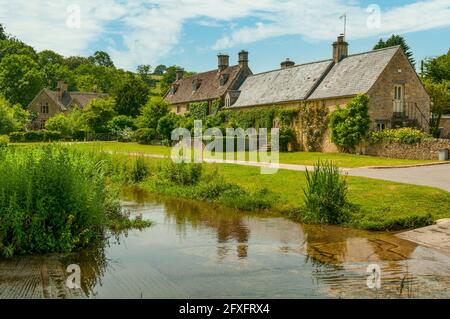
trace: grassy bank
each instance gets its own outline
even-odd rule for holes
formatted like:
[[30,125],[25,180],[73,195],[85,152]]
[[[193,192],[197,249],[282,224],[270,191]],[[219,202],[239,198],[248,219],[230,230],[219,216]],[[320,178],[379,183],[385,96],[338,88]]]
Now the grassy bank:
[[119,194],[115,180],[119,170],[111,157],[104,154],[83,152],[56,145],[34,146],[23,148],[14,148],[8,147],[0,149],[0,256],[10,257],[15,255],[69,252],[86,247],[104,238],[106,230],[118,231],[129,228],[150,226],[148,222],[137,220],[132,222],[121,211],[118,199]]
[[[276,175],[260,175],[260,168],[226,164],[203,164],[205,180],[193,185],[181,185],[161,182],[157,174],[153,174],[140,185],[150,192],[176,197],[180,197],[215,202],[219,204],[244,210],[265,209],[280,213],[301,221],[304,208],[304,197],[303,190],[306,185],[305,172],[281,170]],[[441,218],[450,217],[450,193],[432,188],[357,177],[347,177],[349,189],[348,195],[353,208],[346,226],[370,230],[399,230],[426,226]],[[156,172],[165,160],[151,159],[146,159],[151,171]],[[229,193],[224,196],[215,196],[215,190],[220,193],[222,184],[232,184],[230,192],[230,185],[223,188]],[[221,181],[211,183],[211,176],[220,176]]]
[[[290,153],[280,153],[280,163],[287,164],[292,164],[312,166],[319,160],[325,161],[331,161],[336,165],[340,167],[351,168],[373,166],[399,166],[421,164],[432,162],[433,161],[409,160],[395,159],[339,153],[318,153],[296,152]],[[76,147],[83,150],[101,150],[122,153],[130,153],[151,154],[169,156],[171,152],[171,147],[159,146],[142,145],[135,143],[103,142],[76,143]],[[249,158],[248,152],[244,155]]]

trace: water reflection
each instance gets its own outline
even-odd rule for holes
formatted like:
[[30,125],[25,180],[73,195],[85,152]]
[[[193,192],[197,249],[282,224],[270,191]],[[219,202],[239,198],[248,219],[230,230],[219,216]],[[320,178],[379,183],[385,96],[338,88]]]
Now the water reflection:
[[[135,215],[141,214],[156,222],[154,226],[144,231],[134,231],[109,238],[101,244],[79,253],[62,256],[31,257],[0,261],[0,298],[226,298],[287,298],[360,297],[378,298],[383,297],[450,297],[450,259],[432,250],[385,233],[374,233],[338,227],[302,225],[274,215],[259,213],[249,214],[201,203],[157,197],[136,189],[128,189],[123,196],[123,205]],[[70,264],[79,264],[82,270],[82,291],[68,291],[65,286],[66,268]],[[379,264],[383,274],[381,290],[371,290],[366,287],[367,266],[373,263]]]

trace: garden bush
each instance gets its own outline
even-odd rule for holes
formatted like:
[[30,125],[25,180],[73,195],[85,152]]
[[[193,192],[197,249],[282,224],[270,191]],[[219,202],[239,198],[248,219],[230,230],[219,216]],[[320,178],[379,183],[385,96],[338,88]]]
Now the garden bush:
[[100,157],[95,158],[89,154],[77,152],[60,146],[48,145],[43,147],[9,148],[0,150],[0,220],[0,256],[8,257],[23,254],[68,252],[85,247],[97,239],[103,236],[103,231],[109,220],[117,219],[120,215],[117,194],[107,184],[105,175],[104,162]]
[[132,164],[130,174],[130,178],[133,183],[139,183],[146,179],[147,178],[149,174],[149,168],[146,163],[144,159],[145,158],[140,157],[136,159],[135,159]]
[[420,130],[412,128],[402,128],[398,129],[389,129],[381,131],[375,131],[370,134],[370,140],[371,144],[377,144],[383,142],[397,142],[407,144],[415,144],[420,142],[424,140],[433,138],[431,135]]
[[148,145],[153,143],[157,138],[157,134],[155,129],[151,128],[142,128],[135,131],[134,135],[134,139],[140,144],[146,144]]
[[2,148],[6,148],[8,145],[9,141],[10,141],[8,136],[6,135],[0,135],[0,149]]
[[346,222],[349,217],[349,210],[350,204],[347,199],[348,186],[346,181],[341,175],[338,167],[329,162],[318,162],[315,167],[313,172],[306,170],[306,177],[307,185],[304,190],[305,198],[305,210],[301,218],[306,222],[330,224],[341,224]]
[[25,132],[12,132],[14,133],[10,133],[9,136],[10,142],[17,143],[24,142],[25,140],[25,136],[24,138]]
[[173,184],[186,186],[195,185],[199,182],[202,175],[202,165],[200,164],[176,163],[170,161],[161,165],[159,172],[159,176],[162,181],[167,182]]

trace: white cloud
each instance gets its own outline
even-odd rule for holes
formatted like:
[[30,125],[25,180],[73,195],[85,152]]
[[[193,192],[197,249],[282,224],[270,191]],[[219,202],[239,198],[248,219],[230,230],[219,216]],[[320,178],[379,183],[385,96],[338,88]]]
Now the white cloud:
[[[109,44],[107,51],[111,54],[116,64],[127,69],[135,69],[136,65],[144,63],[153,64],[174,50],[179,44],[184,24],[193,20],[205,27],[233,26],[224,29],[224,35],[213,44],[211,49],[219,50],[283,35],[300,35],[309,40],[331,40],[342,31],[342,22],[337,18],[346,12],[348,16],[348,34],[352,39],[384,34],[409,32],[450,26],[450,0],[438,0],[418,1],[408,5],[390,7],[381,12],[380,28],[371,28],[366,25],[370,14],[358,1],[332,0],[248,0],[119,0],[42,0],[38,1],[20,0],[0,0],[0,22],[6,25],[8,31],[39,50],[50,48],[66,55],[82,54],[100,39]],[[81,7],[81,29],[71,29],[67,27],[67,6],[76,4]],[[252,18],[253,24],[239,25],[241,18]],[[117,44],[117,36],[122,38],[122,43]]]

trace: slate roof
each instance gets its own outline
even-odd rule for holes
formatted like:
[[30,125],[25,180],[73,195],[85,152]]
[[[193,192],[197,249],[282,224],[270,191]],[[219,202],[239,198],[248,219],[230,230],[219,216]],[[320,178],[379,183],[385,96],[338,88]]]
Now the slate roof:
[[330,60],[315,62],[249,76],[239,88],[240,95],[236,102],[228,108],[236,108],[265,105],[278,103],[346,96],[351,96],[361,93],[367,93],[379,77],[400,47],[396,46],[384,49],[376,50],[358,54],[350,55],[337,64]]
[[65,91],[61,99],[59,96],[59,92],[46,89],[42,90],[58,105],[59,105],[62,111],[65,111],[69,109],[74,102],[82,108],[83,108],[90,102],[94,99],[107,97],[107,94],[102,93],[86,92],[71,92]]
[[319,82],[328,69],[332,66],[332,60],[326,60],[272,71],[249,76],[244,82],[239,89],[240,95],[237,101],[229,108],[272,104],[282,102],[304,100]]
[[[235,66],[231,66],[220,72],[218,69],[183,78],[175,83],[178,87],[175,93],[170,92],[165,96],[165,100],[170,104],[187,103],[209,100],[213,100],[223,96],[226,93],[237,77],[242,68],[239,64]],[[192,82],[200,79],[201,83],[199,88],[195,91],[193,89]],[[219,81],[220,75],[226,75],[228,78],[225,84],[221,86]]]
[[357,95],[359,93],[367,93],[379,77],[401,46],[392,47],[349,56],[334,66],[308,99],[321,99],[333,97]]

